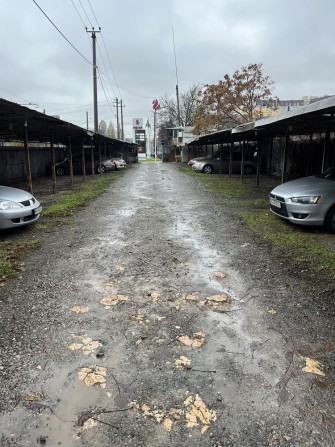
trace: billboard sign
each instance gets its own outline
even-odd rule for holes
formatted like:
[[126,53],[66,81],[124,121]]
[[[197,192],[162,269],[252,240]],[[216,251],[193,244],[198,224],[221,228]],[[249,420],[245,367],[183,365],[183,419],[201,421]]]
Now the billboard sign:
[[133,118],[133,129],[142,129],[143,127],[143,118]]

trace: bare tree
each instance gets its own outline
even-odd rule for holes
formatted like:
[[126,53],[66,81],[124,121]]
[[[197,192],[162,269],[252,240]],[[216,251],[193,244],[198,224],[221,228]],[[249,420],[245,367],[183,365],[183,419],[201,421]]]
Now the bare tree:
[[[187,92],[181,94],[179,99],[180,117],[180,123],[181,127],[189,126],[193,125],[195,115],[199,102],[199,96],[201,92],[201,87],[198,85],[191,86]],[[160,99],[159,120],[159,133],[160,137],[164,138],[166,134],[165,129],[179,126],[179,121],[177,103],[177,99],[167,94]]]

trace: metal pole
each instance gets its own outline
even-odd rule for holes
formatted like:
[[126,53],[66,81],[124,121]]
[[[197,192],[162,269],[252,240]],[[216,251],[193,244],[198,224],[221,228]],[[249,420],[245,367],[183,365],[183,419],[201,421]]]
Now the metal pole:
[[154,146],[155,162],[157,157],[156,138],[156,108],[154,111],[154,136],[153,134],[154,138]]
[[121,100],[120,106],[121,110],[121,139],[124,140],[124,133],[123,118],[123,113],[122,109],[124,106],[122,103],[122,98]]
[[98,132],[98,114],[97,93],[97,75],[96,54],[96,34],[97,32],[101,32],[101,28],[99,26],[99,31],[94,30],[94,27],[90,32],[86,27],[86,31],[91,33],[92,40],[93,56],[93,86],[94,106],[94,130],[97,134]]
[[118,98],[116,98],[115,103],[116,101],[117,117],[117,139],[120,139],[120,133],[119,116],[119,110],[118,112],[119,105]]

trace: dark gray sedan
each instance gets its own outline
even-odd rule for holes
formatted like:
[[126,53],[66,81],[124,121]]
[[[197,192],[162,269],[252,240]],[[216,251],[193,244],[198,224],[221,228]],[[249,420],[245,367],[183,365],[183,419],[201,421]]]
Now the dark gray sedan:
[[29,224],[36,221],[40,216],[42,209],[40,202],[28,192],[20,189],[4,186],[0,186],[0,229],[7,229]]
[[270,210],[278,216],[296,224],[324,226],[329,231],[335,232],[335,166],[318,175],[306,177],[284,183],[273,189],[270,194]]

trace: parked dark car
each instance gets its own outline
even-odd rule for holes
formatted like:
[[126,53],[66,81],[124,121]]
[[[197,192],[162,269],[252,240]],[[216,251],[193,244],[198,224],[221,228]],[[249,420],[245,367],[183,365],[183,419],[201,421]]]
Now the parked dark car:
[[[112,158],[101,158],[101,162],[97,159],[94,160],[94,169],[97,174],[103,173],[109,171],[116,170],[116,166]],[[59,177],[70,173],[70,158],[65,158],[64,160],[55,164],[56,173]],[[72,157],[72,161],[73,171],[74,174],[82,174],[83,172],[82,154],[77,154]],[[85,170],[87,174],[92,174],[91,155],[86,154],[85,157]]]

